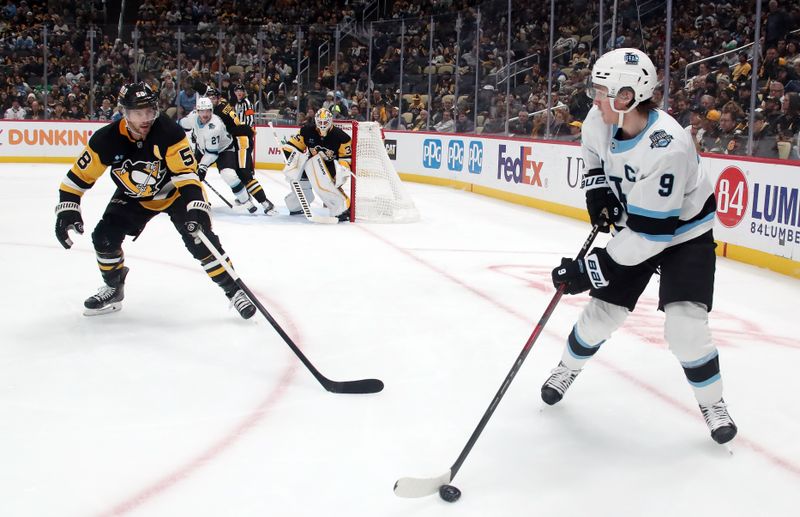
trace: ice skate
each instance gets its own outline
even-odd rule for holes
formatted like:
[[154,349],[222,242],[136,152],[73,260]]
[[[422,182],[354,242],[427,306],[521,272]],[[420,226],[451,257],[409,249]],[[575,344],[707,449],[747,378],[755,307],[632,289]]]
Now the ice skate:
[[93,316],[111,313],[121,310],[121,303],[124,298],[124,285],[125,279],[129,270],[126,266],[119,270],[117,277],[107,285],[102,286],[96,294],[86,299],[84,303],[84,315],[89,316]]
[[549,405],[554,405],[562,399],[564,394],[570,386],[581,370],[572,370],[568,368],[560,362],[558,366],[552,370],[551,375],[543,385],[541,389],[541,396],[543,401]]
[[256,308],[244,292],[243,290],[239,289],[228,295],[227,295],[232,305],[237,311],[243,319],[249,319],[255,314]]
[[710,430],[712,439],[719,444],[725,444],[731,440],[736,436],[738,429],[728,413],[727,406],[722,398],[718,402],[710,405],[699,405],[706,423]]

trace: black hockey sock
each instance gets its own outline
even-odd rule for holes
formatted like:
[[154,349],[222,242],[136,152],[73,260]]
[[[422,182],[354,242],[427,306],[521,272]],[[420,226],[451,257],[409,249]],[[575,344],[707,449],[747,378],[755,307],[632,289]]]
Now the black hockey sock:
[[267,200],[265,193],[264,194],[263,189],[256,179],[251,179],[247,185],[247,189],[251,196],[256,199],[257,202],[262,203],[266,202]]
[[121,249],[110,252],[96,252],[97,261],[104,281],[107,285],[112,286],[119,280],[120,272],[124,266],[124,255]]
[[[228,273],[223,266],[213,255],[210,255],[201,260],[201,264],[210,278],[225,291],[226,295],[236,291],[237,287],[233,279]],[[223,258],[230,267],[233,267],[231,261],[223,251]]]

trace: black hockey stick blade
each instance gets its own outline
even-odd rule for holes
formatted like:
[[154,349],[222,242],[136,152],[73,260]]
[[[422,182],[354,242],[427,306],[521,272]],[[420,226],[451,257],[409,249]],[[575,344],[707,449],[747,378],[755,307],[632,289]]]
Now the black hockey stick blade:
[[417,498],[432,495],[438,492],[441,486],[451,483],[452,478],[450,469],[447,472],[437,477],[431,478],[416,478],[406,477],[398,479],[394,486],[394,492],[398,497],[409,498]]
[[326,390],[334,393],[351,394],[367,394],[381,392],[384,387],[384,383],[378,379],[366,379],[350,381],[333,381],[326,379],[328,381],[322,383]]

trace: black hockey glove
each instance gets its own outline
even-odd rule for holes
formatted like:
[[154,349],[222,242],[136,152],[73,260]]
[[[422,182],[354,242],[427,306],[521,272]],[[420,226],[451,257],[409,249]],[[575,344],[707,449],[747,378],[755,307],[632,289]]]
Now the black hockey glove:
[[581,293],[591,288],[600,289],[610,284],[604,272],[608,269],[607,264],[611,260],[604,248],[593,250],[591,254],[582,259],[575,260],[570,258],[562,258],[561,264],[552,271],[552,279],[555,289],[565,285],[564,293],[572,295]]
[[211,228],[210,213],[210,205],[204,201],[190,201],[187,206],[187,212],[185,226],[187,232],[194,237],[195,244],[200,244],[201,242],[197,234],[201,231],[205,233]]
[[204,181],[207,173],[208,167],[207,165],[199,165],[197,171],[197,173],[201,182]]
[[583,176],[582,187],[585,191],[587,209],[590,219],[592,225],[599,225],[599,232],[609,233],[610,225],[620,220],[623,208],[619,200],[612,190],[608,185],[606,177],[602,169],[592,169]]
[[74,231],[80,234],[84,233],[83,223],[79,203],[75,202],[62,202],[57,204],[55,211],[56,216],[55,233],[58,240],[63,247],[67,249],[71,248],[73,244],[68,232],[70,230]]

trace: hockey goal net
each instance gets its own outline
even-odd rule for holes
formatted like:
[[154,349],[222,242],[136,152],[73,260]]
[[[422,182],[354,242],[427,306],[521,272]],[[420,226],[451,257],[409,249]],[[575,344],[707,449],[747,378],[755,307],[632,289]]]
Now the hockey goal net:
[[351,135],[353,151],[352,158],[352,173],[350,185],[351,193],[351,221],[390,223],[403,223],[419,221],[419,213],[401,181],[385,148],[382,130],[379,124],[374,122],[337,121],[334,123]]

